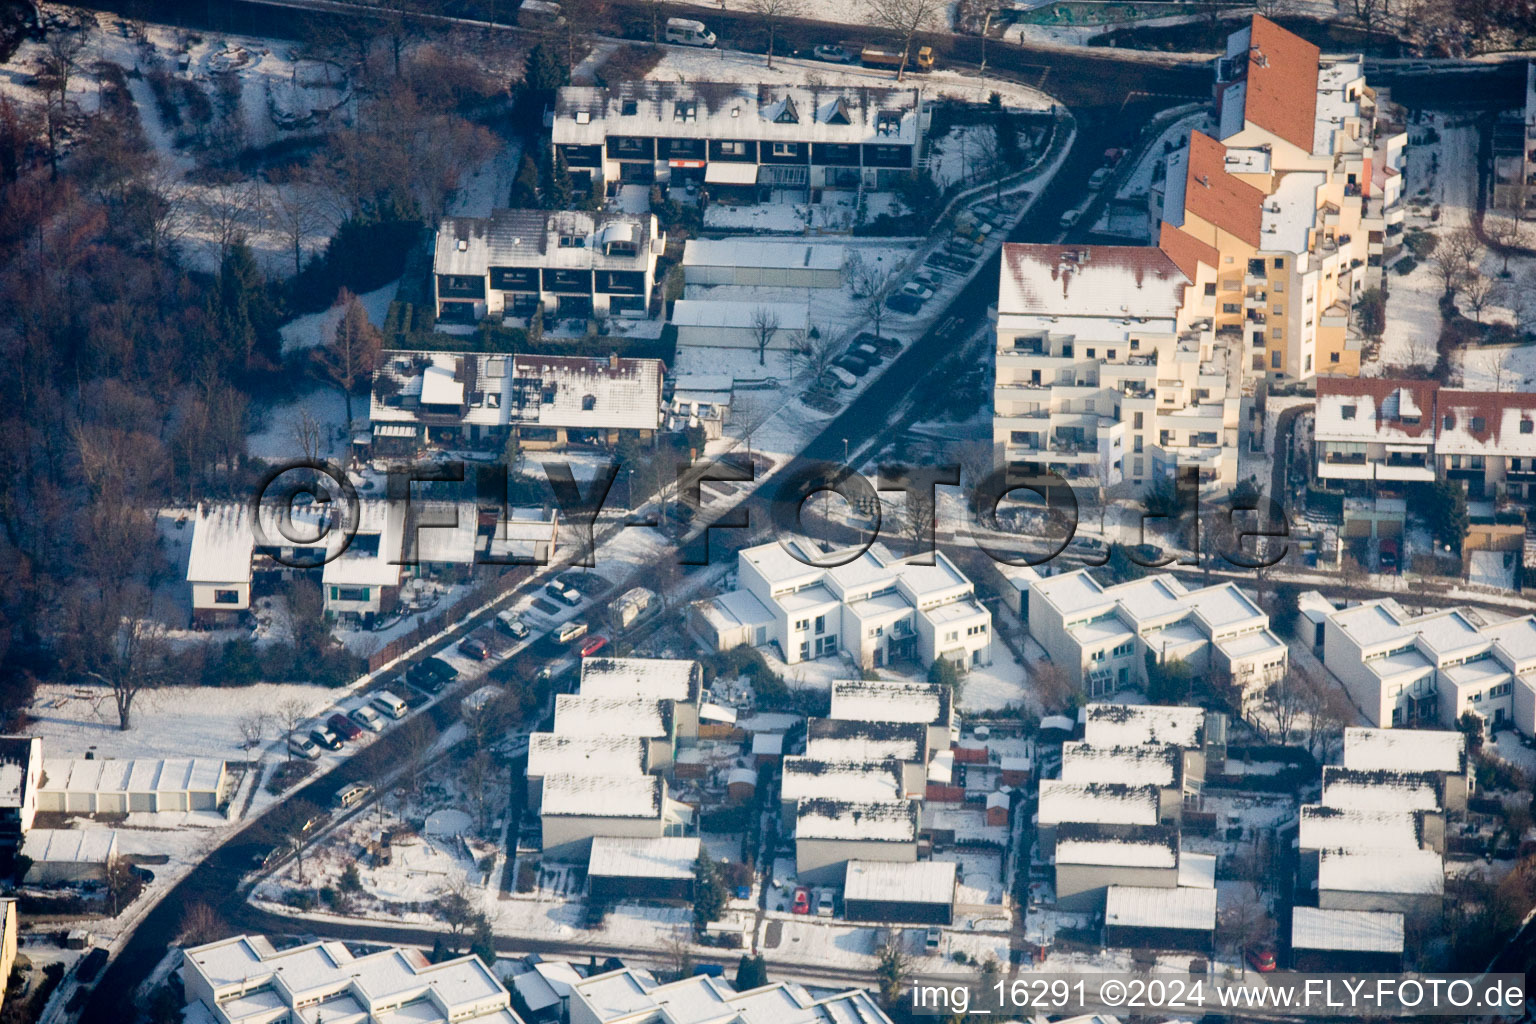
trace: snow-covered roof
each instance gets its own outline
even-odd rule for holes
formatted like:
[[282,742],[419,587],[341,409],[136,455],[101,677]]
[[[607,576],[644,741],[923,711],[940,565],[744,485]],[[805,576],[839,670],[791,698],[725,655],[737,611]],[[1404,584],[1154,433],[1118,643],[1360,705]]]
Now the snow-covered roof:
[[497,209],[488,217],[447,217],[440,225],[434,244],[434,274],[483,277],[491,267],[617,270],[645,270],[654,246],[664,245],[665,235],[659,235],[655,215],[618,211]]
[[554,773],[600,775],[618,775],[639,774],[645,771],[645,739],[635,736],[594,734],[572,736],[541,732],[531,734],[526,773],[528,778],[539,778]]
[[661,737],[670,735],[672,726],[672,709],[668,702],[654,697],[600,697],[581,694],[558,694],[556,698],[554,731],[561,735],[622,735],[642,737]]
[[409,564],[474,564],[478,529],[478,507],[472,502],[413,501],[410,506],[410,515],[406,525],[403,548],[405,561]]
[[[16,736],[0,737],[0,808],[20,808],[26,801],[28,780],[34,769],[41,770],[41,739],[36,737]],[[40,763],[34,765],[34,759]]]
[[915,842],[918,828],[918,802],[909,800],[860,801],[817,798],[799,801],[797,805],[795,831],[796,839],[844,840],[864,842]]
[[1047,827],[1066,822],[1078,822],[1123,825],[1156,825],[1159,819],[1159,799],[1157,786],[1135,786],[1117,783],[1071,782],[1058,779],[1045,779],[1040,782],[1038,816],[1040,826]]
[[632,968],[623,968],[573,983],[570,997],[585,1007],[581,1018],[600,1024],[622,1021],[662,1021],[672,1024],[709,1024],[725,1020],[737,1024],[890,1024],[890,1020],[867,991],[857,990],[812,996],[803,986],[782,981],[738,993],[723,979],[699,975],[659,985],[649,973]]
[[1297,905],[1292,911],[1292,948],[1344,952],[1375,952],[1402,953],[1404,946],[1404,917],[1401,913],[1322,909]]
[[685,242],[682,266],[713,266],[769,269],[838,271],[842,269],[846,254],[844,248],[819,240],[813,243],[799,242],[768,241],[761,238],[742,238],[738,239],[690,239]]
[[[610,358],[395,350],[381,356],[371,397],[370,418],[374,424],[466,425],[498,428],[512,425],[655,430],[660,420],[662,366],[657,359]],[[456,401],[434,404],[427,383],[448,373],[464,387]]]
[[809,306],[803,302],[750,302],[735,300],[679,299],[674,304],[670,321],[674,326],[725,329],[757,329],[759,322],[772,323],[777,331],[807,330],[809,326]]
[[1106,889],[1105,926],[1211,931],[1215,926],[1217,891],[1213,888],[1151,887],[1111,885]]
[[1177,869],[1178,863],[1179,836],[1174,828],[1163,826],[1140,827],[1127,830],[1118,830],[1096,825],[1064,822],[1058,829],[1055,858],[1057,864],[1073,864]]
[[697,661],[686,659],[596,657],[583,659],[580,676],[580,693],[586,696],[614,698],[624,696],[664,699],[684,703],[698,703],[703,672]]
[[1429,774],[1382,771],[1358,771],[1328,764],[1323,769],[1322,804],[1333,807],[1373,810],[1392,810],[1407,811],[1434,810],[1440,808],[1440,789],[1437,777]]
[[1182,767],[1179,749],[1168,745],[1131,745],[1119,747],[1103,747],[1083,741],[1068,741],[1063,744],[1061,777],[1064,781],[1083,783],[1117,783],[1133,786],[1151,785],[1166,788],[1179,783]]
[[34,863],[59,863],[104,864],[117,854],[118,836],[117,830],[102,828],[60,829],[33,828],[25,834],[21,853]]
[[1343,766],[1350,770],[1368,771],[1425,772],[1465,773],[1467,766],[1465,735],[1458,731],[1446,730],[1418,730],[1350,727],[1344,730]]
[[1188,279],[1167,255],[1155,246],[1127,246],[1008,243],[1003,248],[998,310],[1000,315],[1074,316],[1093,315],[1114,319],[1174,320],[1179,311]]
[[552,130],[555,144],[595,145],[610,135],[631,136],[914,146],[920,135],[918,122],[919,90],[875,87],[635,80],[618,83],[611,87],[569,86],[558,90]]
[[186,759],[46,759],[40,791],[66,793],[127,793],[192,792],[217,793],[226,779],[226,764],[223,760],[200,758]]
[[651,775],[584,775],[565,773],[552,773],[544,776],[540,809],[542,815],[605,818],[631,818],[654,819],[660,817],[664,792],[661,780]]
[[870,801],[893,800],[903,797],[901,763],[894,760],[875,762],[831,762],[804,756],[784,757],[780,799],[787,801],[816,798]]
[[1420,845],[1420,812],[1404,810],[1382,810],[1358,807],[1332,807],[1325,805],[1304,805],[1300,810],[1299,845],[1301,849],[1311,850],[1328,849],[1358,851],[1379,848],[1415,849]]
[[954,899],[956,863],[935,861],[895,862],[850,860],[846,866],[844,901],[859,900],[870,901],[951,904]]
[[[221,1017],[237,1023],[278,1019],[274,1009],[304,1007],[298,1013],[312,1020],[353,1019],[360,1014],[398,1022],[455,1020],[478,1024],[515,1024],[507,992],[490,969],[472,954],[432,965],[423,951],[411,948],[394,948],[355,957],[341,940],[319,941],[278,951],[263,937],[243,935],[183,950],[183,970],[195,973],[218,1000]],[[269,993],[277,1002],[251,1008],[250,994]]]
[[644,838],[600,836],[593,838],[587,874],[594,877],[650,878],[663,879],[692,879],[694,872],[694,864],[699,855],[701,841],[696,837],[666,837]]
[[1201,744],[1205,717],[1204,709],[1197,707],[1154,705],[1099,704],[1087,705],[1084,740],[1095,745],[1112,747],[1151,744],[1169,744],[1185,748],[1195,748]]
[[911,763],[922,762],[927,750],[926,727],[919,723],[867,722],[813,717],[807,724],[806,757],[833,762],[864,762],[894,760]]
[[1416,894],[1443,894],[1444,878],[1442,857],[1434,851],[1414,848],[1405,850],[1355,852],[1324,850],[1319,853],[1318,886],[1320,890],[1374,893]]
[[323,585],[397,587],[403,569],[401,557],[407,506],[405,502],[383,500],[359,501],[359,522],[351,541],[340,554],[326,562],[322,574]]
[[934,725],[946,725],[950,719],[952,691],[946,686],[924,682],[899,680],[839,680],[831,683],[830,716],[835,719],[873,721],[910,722]]
[[255,540],[249,521],[249,506],[244,503],[221,503],[206,505],[199,503],[194,517],[191,547],[186,580],[195,583],[231,583],[251,580],[251,561]]

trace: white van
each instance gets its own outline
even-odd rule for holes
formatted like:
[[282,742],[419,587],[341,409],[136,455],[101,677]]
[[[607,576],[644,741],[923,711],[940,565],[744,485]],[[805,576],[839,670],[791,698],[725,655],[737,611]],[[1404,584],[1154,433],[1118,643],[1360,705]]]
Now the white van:
[[850,389],[857,386],[858,380],[853,374],[839,366],[832,366],[827,372],[841,387]]
[[374,708],[394,719],[402,719],[408,712],[408,707],[402,699],[387,690],[382,690],[375,694],[370,702]]
[[716,35],[707,29],[703,23],[696,20],[680,18],[669,18],[666,24],[665,39],[666,43],[704,47],[714,47],[718,41]]
[[354,783],[339,791],[335,798],[335,804],[340,809],[349,809],[361,803],[372,791],[372,787],[362,783]]

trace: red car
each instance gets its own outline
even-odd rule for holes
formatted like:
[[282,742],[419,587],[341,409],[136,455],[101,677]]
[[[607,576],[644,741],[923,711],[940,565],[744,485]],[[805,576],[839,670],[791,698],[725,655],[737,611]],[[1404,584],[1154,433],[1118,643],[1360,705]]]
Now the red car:
[[1247,957],[1250,966],[1259,973],[1268,973],[1273,972],[1278,968],[1274,951],[1264,950],[1248,950]]
[[794,895],[792,909],[792,913],[799,915],[805,915],[809,914],[811,910],[808,891],[804,888],[797,888]]
[[580,647],[580,653],[582,657],[591,656],[606,647],[608,640],[604,637],[600,635],[591,637]]
[[345,715],[338,713],[330,716],[327,720],[327,725],[337,736],[346,741],[354,740],[363,734],[363,730],[358,725]]

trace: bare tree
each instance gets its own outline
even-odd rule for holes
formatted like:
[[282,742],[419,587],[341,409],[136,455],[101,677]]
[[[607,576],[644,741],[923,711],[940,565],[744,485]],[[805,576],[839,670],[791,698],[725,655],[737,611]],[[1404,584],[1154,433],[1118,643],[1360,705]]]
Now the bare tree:
[[225,183],[206,187],[197,200],[197,208],[209,225],[220,246],[220,259],[224,257],[235,243],[245,238],[258,216],[263,197],[253,181],[241,179]]
[[1217,931],[1234,955],[1243,962],[1243,971],[1246,976],[1246,950],[1264,942],[1274,927],[1264,906],[1261,888],[1251,880],[1241,884],[1246,891],[1242,896],[1231,901],[1218,919]]
[[1487,234],[1495,244],[1498,253],[1502,260],[1501,276],[1509,277],[1509,260],[1514,251],[1524,247],[1525,226],[1516,214],[1507,217],[1485,218],[1484,227]]
[[260,746],[264,738],[269,719],[265,713],[256,713],[240,717],[237,723],[237,728],[240,736],[242,748],[246,751],[247,755],[254,749]]
[[319,807],[308,800],[297,799],[284,803],[272,811],[265,830],[271,839],[294,856],[297,868],[297,879],[301,886],[304,882],[304,855],[309,842],[324,823],[325,815]]
[[1503,293],[1502,282],[1497,278],[1477,272],[1472,272],[1465,276],[1462,282],[1460,293],[1467,306],[1473,313],[1475,322],[1481,324],[1481,318],[1488,306],[1499,301]]
[[[291,744],[293,739],[293,735],[307,716],[307,704],[298,698],[289,698],[280,702],[274,710],[278,724],[284,732],[286,743]],[[290,744],[287,751],[287,756],[291,760],[294,755]]]
[[301,408],[292,426],[292,439],[300,457],[309,463],[318,461],[322,450],[323,428],[316,416],[307,408]]
[[1437,360],[1437,353],[1433,339],[1424,335],[1417,334],[1410,337],[1405,344],[1405,355],[1409,367],[1431,368]]
[[1263,706],[1275,723],[1276,729],[1275,740],[1281,745],[1286,745],[1306,704],[1305,685],[1298,671],[1292,668],[1269,686],[1264,695]]
[[101,606],[101,614],[109,618],[101,626],[113,634],[95,649],[94,667],[86,669],[87,675],[110,687],[121,732],[130,729],[133,703],[142,692],[159,686],[164,680],[166,653],[163,625],[149,617],[153,600],[147,590],[133,587],[134,591],[120,607],[110,603]]
[[799,16],[804,10],[801,0],[748,0],[748,9],[755,14],[768,31],[767,68],[772,68],[775,51],[776,31],[781,20]]
[[343,288],[338,295],[335,305],[343,307],[343,313],[337,324],[332,344],[315,349],[315,358],[320,372],[337,386],[343,394],[348,425],[353,421],[353,390],[361,383],[370,380],[377,364],[382,346],[382,335],[371,323],[365,309],[355,295]]
[[293,271],[296,276],[302,269],[305,241],[314,230],[320,219],[319,203],[306,183],[296,178],[291,178],[273,189],[272,210],[274,224],[293,258]]
[[1385,14],[1388,0],[1351,0],[1353,13],[1356,19],[1360,24],[1365,35],[1370,36],[1379,18]]
[[898,70],[897,82],[903,81],[914,38],[921,31],[932,26],[946,6],[941,0],[867,0],[868,8],[877,23],[902,38],[902,55]]
[[212,906],[205,902],[198,901],[186,905],[182,913],[180,927],[176,941],[178,945],[192,946],[201,945],[215,940],[227,934],[228,927]]
[[1461,227],[1438,237],[1429,253],[1429,260],[1434,267],[1442,282],[1445,296],[1452,294],[1465,277],[1470,273],[1475,265],[1480,246],[1476,234],[1469,227]]
[[1507,382],[1511,379],[1513,349],[1505,347],[1486,351],[1481,358],[1482,369],[1492,381],[1492,391],[1503,391]]
[[1063,669],[1052,661],[1047,660],[1032,663],[1029,673],[1033,689],[1043,709],[1047,711],[1058,711],[1070,707],[1079,692]]
[[864,313],[870,319],[877,339],[882,339],[882,326],[890,311],[885,302],[896,289],[897,278],[892,268],[872,268],[865,271],[863,280],[859,286],[864,298]]
[[80,61],[86,42],[84,33],[66,28],[57,28],[48,32],[38,66],[37,81],[44,91],[44,115],[51,176],[56,179],[58,174],[58,139],[68,114],[69,103],[68,92],[70,82],[80,69]]
[[764,306],[760,306],[753,309],[750,316],[750,324],[755,337],[760,365],[765,365],[765,353],[780,328],[780,317],[774,309]]
[[846,341],[846,335],[834,335],[824,330],[816,336],[807,336],[796,352],[797,360],[803,368],[806,377],[813,381],[820,378],[829,368]]

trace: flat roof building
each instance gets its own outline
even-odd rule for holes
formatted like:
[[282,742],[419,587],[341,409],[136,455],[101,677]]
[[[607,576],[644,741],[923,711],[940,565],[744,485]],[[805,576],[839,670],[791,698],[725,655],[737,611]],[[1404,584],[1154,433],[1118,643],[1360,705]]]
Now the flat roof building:
[[600,836],[593,839],[588,865],[589,892],[592,899],[608,902],[624,899],[663,899],[683,901],[691,899],[696,863],[701,847],[698,837],[657,837],[635,838],[612,836]]
[[921,861],[912,863],[849,861],[846,870],[843,896],[846,919],[850,921],[951,925],[956,881],[956,866],[953,862]]

